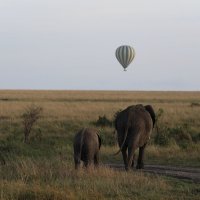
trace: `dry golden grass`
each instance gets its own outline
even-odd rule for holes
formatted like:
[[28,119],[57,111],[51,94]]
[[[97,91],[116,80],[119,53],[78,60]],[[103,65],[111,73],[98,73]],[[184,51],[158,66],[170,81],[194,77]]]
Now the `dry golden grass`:
[[[145,189],[144,193],[149,192],[151,196],[160,191],[169,191],[173,188],[165,180],[159,177],[151,176],[138,172],[133,173],[129,172],[119,171],[104,167],[100,167],[97,169],[92,168],[88,169],[80,169],[79,171],[75,171],[73,167],[68,163],[64,162],[60,163],[53,163],[47,160],[45,160],[38,162],[28,159],[24,159],[18,162],[12,163],[7,167],[10,169],[7,176],[12,180],[0,180],[1,188],[1,199],[58,199],[114,199],[122,199],[126,197],[128,199],[139,199],[140,193],[143,197],[142,191]],[[11,165],[15,167],[15,176],[12,175]]]
[[[53,186],[46,184],[48,185],[43,185],[39,182],[34,182],[31,184],[27,184],[26,182],[18,180],[19,181],[5,181],[1,182],[1,188],[4,193],[2,191],[0,199],[3,200],[11,200],[22,199],[27,200],[36,199],[40,200],[46,199],[55,200],[76,199],[74,194],[68,188],[62,189],[61,189],[58,187]],[[5,190],[8,193],[6,194],[5,195]]]
[[[186,185],[182,183],[175,183],[171,180],[163,179],[162,177],[150,175],[135,171],[131,172],[119,171],[104,167],[100,167],[97,169],[89,168],[91,169],[80,169],[79,171],[75,171],[71,165],[65,161],[62,162],[45,160],[40,161],[26,158],[20,161],[11,163],[2,169],[7,172],[8,180],[2,179],[0,181],[1,190],[0,188],[1,195],[0,200],[31,199],[47,199],[51,200],[80,199],[150,199],[198,199],[198,195],[191,193],[194,191],[198,191],[198,185]],[[15,174],[12,173],[14,169]]]
[[194,166],[199,167],[200,158],[199,157],[200,148],[199,144],[195,144],[191,145],[186,149],[184,150],[179,146],[175,144],[169,146],[160,148],[159,146],[151,145],[147,146],[146,151],[146,162],[148,163],[155,164],[155,163],[159,164],[172,165],[176,165],[184,167],[188,167],[191,166],[196,167]]
[[39,99],[62,100],[69,99],[67,100],[76,99],[106,99],[113,100],[111,99],[132,100],[136,100],[138,99],[147,100],[151,99],[154,100],[158,99],[163,100],[170,100],[174,101],[183,100],[199,100],[200,92],[182,92],[176,91],[172,92],[164,91],[77,91],[79,90],[74,91],[70,90],[66,91],[58,90],[8,90],[1,90],[0,93],[0,99],[25,99],[23,100],[32,99]]
[[169,124],[174,124],[186,120],[195,120],[199,125],[200,121],[200,107],[191,107],[191,102],[200,102],[200,92],[152,92],[108,91],[24,91],[0,90],[0,116],[17,119],[20,115],[26,106],[33,103],[39,105],[44,108],[44,112],[43,117],[50,119],[82,120],[87,121],[96,120],[98,116],[106,114],[107,118],[112,118],[114,113],[120,109],[123,109],[129,105],[140,103],[147,104],[152,104],[156,111],[160,108],[164,109],[165,115],[163,121]]
[[[132,172],[116,171],[105,167],[101,167],[97,170],[91,169],[86,171],[83,169],[78,172],[74,170],[71,139],[74,133],[79,126],[80,122],[84,125],[91,125],[90,122],[94,122],[101,116],[105,115],[111,120],[116,111],[126,108],[127,106],[140,103],[153,105],[156,112],[161,107],[164,111],[162,119],[162,124],[171,127],[177,124],[187,123],[196,132],[200,131],[200,109],[199,105],[191,107],[191,103],[200,103],[200,92],[148,92],[114,91],[24,91],[0,90],[0,121],[1,125],[0,136],[5,154],[11,157],[5,157],[6,163],[0,170],[0,200],[15,199],[49,199],[47,200],[60,199],[198,199],[198,186],[194,184],[179,182],[178,183],[174,180],[170,180],[137,172]],[[153,145],[149,145],[146,150],[146,163],[158,160],[159,165],[161,161],[165,164],[177,163],[178,160],[188,161],[188,165],[196,162],[199,167],[199,149],[198,143],[190,146],[186,149],[182,149],[176,145],[161,148]],[[33,103],[42,107],[44,111],[41,120],[38,124],[37,131],[33,135],[30,145],[23,144],[21,139],[23,136],[21,124],[21,116],[26,106]],[[118,150],[118,146],[105,146],[104,144],[101,150],[101,163],[122,163],[122,158],[120,154],[114,158],[113,154]],[[107,140],[112,139],[113,129],[109,127],[99,131],[104,131]],[[111,134],[108,138],[106,134]],[[39,137],[35,136],[39,133]]]

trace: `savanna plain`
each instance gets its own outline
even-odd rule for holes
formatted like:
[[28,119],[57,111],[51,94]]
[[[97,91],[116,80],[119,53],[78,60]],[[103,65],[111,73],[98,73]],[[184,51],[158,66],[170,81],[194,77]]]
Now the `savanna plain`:
[[[106,164],[123,164],[121,153],[116,156],[113,155],[118,149],[113,123],[116,113],[130,105],[141,104],[147,105],[148,104],[152,105],[157,115],[157,121],[145,153],[145,164],[155,164],[175,166],[200,168],[200,92],[165,92],[113,91],[42,91],[0,90],[0,200],[35,200],[90,199],[182,199],[200,199],[200,184],[187,180],[182,180],[153,174],[149,174],[139,170],[134,170],[126,171],[109,168]],[[102,147],[100,153],[100,167],[96,169],[81,169],[77,171],[74,169],[73,156],[73,138],[76,132],[83,127],[93,127],[97,129],[102,139]],[[24,129],[23,118],[24,114],[30,106],[37,106],[42,109],[40,117],[34,124],[30,133],[28,142],[24,143]]]

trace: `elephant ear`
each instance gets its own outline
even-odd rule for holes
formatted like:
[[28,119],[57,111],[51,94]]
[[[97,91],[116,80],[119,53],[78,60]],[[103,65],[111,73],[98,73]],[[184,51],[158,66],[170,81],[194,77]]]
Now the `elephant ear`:
[[99,134],[97,134],[99,143],[99,149],[100,149],[102,141],[101,140],[101,136],[100,138]]
[[151,105],[148,105],[144,106],[147,111],[148,111],[152,119],[153,123],[153,127],[154,127],[156,119],[156,116],[152,106]]

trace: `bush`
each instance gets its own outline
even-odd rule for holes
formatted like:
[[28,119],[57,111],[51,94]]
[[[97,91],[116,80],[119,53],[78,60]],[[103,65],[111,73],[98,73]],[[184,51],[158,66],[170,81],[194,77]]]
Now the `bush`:
[[190,106],[193,107],[200,107],[200,103],[196,102],[192,102]]
[[35,123],[40,117],[42,110],[42,108],[38,106],[32,105],[30,106],[28,106],[25,110],[22,116],[23,120],[24,130],[24,142],[27,143],[28,143],[29,137],[31,131],[33,126]]
[[157,132],[157,135],[160,131],[161,126],[162,127],[161,123],[162,125],[162,119],[164,112],[165,111],[161,108],[160,107],[156,113],[155,126],[155,128]]
[[[157,133],[154,138],[154,143],[158,145],[165,146],[169,145],[172,141],[175,141],[177,145],[184,149],[193,142],[193,139],[190,133],[189,127],[186,125],[177,125],[177,126],[170,128],[165,126],[161,127]],[[197,137],[196,139],[198,140],[198,136],[195,137]]]
[[122,110],[121,109],[117,111],[116,111],[113,116],[113,118],[114,119],[110,120],[105,116],[107,115],[99,116],[99,117],[97,121],[93,123],[95,126],[105,126],[112,127],[114,123],[116,118],[118,115]]
[[[183,148],[186,148],[193,140],[190,133],[191,131],[189,126],[187,125],[189,124],[178,125],[174,127],[170,128],[165,126],[163,122],[162,124],[162,119],[164,112],[164,110],[160,108],[159,109],[156,114],[156,126],[155,124],[156,132],[157,132],[154,138],[154,143],[158,145],[165,146],[169,145],[172,141],[175,141],[177,145],[178,145]],[[198,141],[198,137],[194,139],[197,139]]]
[[113,125],[113,121],[109,120],[106,116],[106,115],[102,116],[99,116],[98,120],[95,122],[93,123],[97,126],[107,126],[111,127]]
[[200,133],[196,133],[198,134],[192,134],[191,137],[192,137],[192,141],[197,143],[198,142],[200,141]]
[[99,133],[100,131],[100,135],[102,142],[102,144],[105,146],[111,146],[116,145],[116,140],[115,135],[112,131],[108,130],[100,130]]
[[156,145],[165,146],[169,145],[170,141],[167,129],[167,127],[163,125],[162,121],[163,113],[164,115],[164,110],[161,108],[160,107],[156,113],[156,117],[155,126],[156,134],[154,138],[154,142]]
[[169,135],[167,131],[167,129],[165,126],[162,131],[158,132],[157,133],[154,138],[154,143],[157,145],[164,146],[168,146],[170,143],[170,139]]
[[170,135],[170,137],[173,137],[176,141],[178,143],[185,141],[191,142],[192,140],[192,138],[188,130],[188,128],[179,125],[179,126],[174,127],[172,128],[168,128],[168,131]]

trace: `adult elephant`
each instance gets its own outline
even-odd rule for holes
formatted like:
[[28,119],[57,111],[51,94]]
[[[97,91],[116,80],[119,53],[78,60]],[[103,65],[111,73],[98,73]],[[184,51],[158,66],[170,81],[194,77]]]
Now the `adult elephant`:
[[83,162],[85,167],[87,167],[92,164],[94,163],[95,167],[99,165],[99,152],[101,145],[101,139],[99,135],[98,134],[97,130],[89,128],[85,128],[81,130],[75,135],[73,147],[74,147],[74,155],[75,169],[78,169],[80,166],[82,160]]
[[[140,104],[136,105],[130,106],[124,110],[118,113],[115,120],[115,128],[117,132],[118,142],[120,149],[116,154],[117,154],[121,151],[122,153],[126,171],[127,169],[128,171],[132,165],[133,168],[134,164],[134,159],[135,151],[138,147],[139,149],[139,154],[136,168],[139,169],[144,168],[143,158],[144,156],[144,150],[147,143],[150,138],[151,133],[155,123],[155,113],[151,105],[148,105],[144,106]],[[127,153],[127,148],[128,150],[128,156]]]

